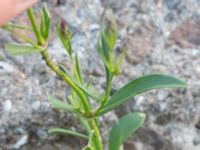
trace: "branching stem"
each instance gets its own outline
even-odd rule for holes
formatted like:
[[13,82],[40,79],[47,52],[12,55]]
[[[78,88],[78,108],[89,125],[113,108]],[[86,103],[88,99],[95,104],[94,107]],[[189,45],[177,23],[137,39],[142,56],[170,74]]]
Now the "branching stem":
[[74,89],[80,98],[80,99],[83,104],[85,111],[86,114],[84,115],[89,116],[90,114],[90,107],[89,103],[83,94],[80,90],[66,74],[58,68],[58,67],[51,59],[47,50],[45,50],[41,52],[41,54],[44,60],[49,67],[60,77],[72,87],[72,89]]

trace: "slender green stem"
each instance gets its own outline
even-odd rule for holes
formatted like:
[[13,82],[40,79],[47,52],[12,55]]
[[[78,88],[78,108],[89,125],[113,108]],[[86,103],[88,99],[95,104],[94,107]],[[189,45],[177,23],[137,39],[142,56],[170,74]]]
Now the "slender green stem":
[[29,19],[30,20],[35,34],[38,41],[38,44],[41,45],[45,45],[46,42],[45,41],[40,33],[37,23],[36,18],[33,12],[33,9],[31,8],[30,7],[27,11],[27,12]]
[[101,150],[103,149],[102,140],[98,125],[96,119],[97,118],[92,118],[88,120],[88,123],[92,131],[93,129],[95,133],[98,138],[98,143],[101,148]]
[[79,81],[79,80],[76,69],[74,60],[71,54],[70,56],[70,60],[72,64],[72,69],[73,73],[78,81]]
[[[81,80],[78,75],[78,73],[76,67],[75,62],[72,56],[73,55],[70,55],[70,59],[72,66],[72,70],[73,74],[77,80],[78,82],[82,84]],[[74,102],[75,100],[78,104],[78,99],[74,99]],[[85,96],[87,99],[88,100],[87,96]],[[73,90],[72,93],[74,92]],[[82,93],[84,94],[83,91]]]
[[100,105],[95,111],[93,114],[95,116],[96,116],[107,101],[110,95],[110,94],[112,87],[112,83],[113,75],[111,74],[110,73],[109,78],[106,89],[105,95],[101,101]]
[[82,117],[79,116],[77,117],[82,125],[85,129],[88,135],[90,135],[90,130],[91,130],[89,125],[86,119]]
[[106,89],[105,96],[102,101],[101,104],[102,105],[104,105],[107,101],[110,95],[110,94],[112,87],[112,83],[113,75],[111,74],[110,73],[108,83]]
[[71,86],[74,91],[76,91],[77,95],[79,96],[85,110],[85,113],[86,117],[90,115],[90,107],[89,103],[85,97],[82,92],[70,79],[64,72],[60,70],[56,64],[52,61],[47,50],[43,50],[45,51],[41,51],[41,56],[42,54],[43,58],[48,66],[60,77]]

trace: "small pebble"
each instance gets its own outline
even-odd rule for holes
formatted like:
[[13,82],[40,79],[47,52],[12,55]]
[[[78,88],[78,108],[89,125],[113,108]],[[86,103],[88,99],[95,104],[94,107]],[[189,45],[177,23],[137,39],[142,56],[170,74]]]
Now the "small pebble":
[[14,149],[18,149],[24,145],[28,142],[28,135],[24,135],[16,142],[17,143],[12,146]]
[[100,28],[99,24],[93,24],[89,26],[89,30],[92,32],[100,29]]
[[0,62],[0,73],[11,73],[15,71],[15,70],[13,66],[5,62]]
[[47,132],[43,129],[39,128],[36,133],[39,139],[44,140],[48,138],[48,136]]
[[41,102],[40,101],[36,101],[31,104],[33,105],[31,105],[33,110],[38,110],[40,108],[41,104]]
[[10,112],[12,108],[12,102],[9,100],[7,100],[3,102],[3,108],[4,112]]
[[167,91],[161,90],[160,90],[157,95],[158,100],[160,101],[164,101],[167,97],[169,93]]

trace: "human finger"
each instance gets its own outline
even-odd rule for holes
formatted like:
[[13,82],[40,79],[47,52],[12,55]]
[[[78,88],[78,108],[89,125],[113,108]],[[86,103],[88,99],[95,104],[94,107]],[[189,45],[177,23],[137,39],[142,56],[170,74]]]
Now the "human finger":
[[24,11],[29,7],[33,5],[39,1],[37,0],[17,0],[19,1],[16,6],[15,13],[17,15]]

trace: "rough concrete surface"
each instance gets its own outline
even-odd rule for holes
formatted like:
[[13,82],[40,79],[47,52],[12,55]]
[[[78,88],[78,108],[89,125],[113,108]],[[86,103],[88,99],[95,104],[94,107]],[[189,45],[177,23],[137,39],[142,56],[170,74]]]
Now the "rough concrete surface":
[[[117,89],[129,80],[134,79],[144,74],[155,73],[159,73],[171,75],[178,77],[184,80],[189,84],[190,88],[184,89],[157,90],[140,95],[136,97],[130,102],[117,109],[114,113],[110,113],[104,117],[105,120],[101,123],[103,137],[105,138],[112,122],[116,120],[116,116],[121,116],[128,112],[143,112],[147,114],[145,123],[124,145],[124,150],[200,150],[200,0],[86,0],[48,0],[47,2],[53,18],[52,28],[55,32],[55,24],[62,18],[66,20],[74,35],[72,43],[74,49],[78,54],[81,60],[81,65],[86,81],[90,75],[94,80],[96,88],[103,90],[105,83],[104,73],[102,64],[98,59],[96,47],[100,26],[99,20],[104,8],[110,7],[113,11],[117,21],[120,30],[116,48],[117,53],[122,50],[122,44],[127,47],[126,58],[122,66],[122,75],[116,78],[115,77],[113,89]],[[28,56],[23,56],[13,57],[8,55],[5,50],[3,45],[7,42],[19,41],[17,39],[1,29],[0,34],[0,150],[11,150],[15,149],[26,150],[63,150],[80,149],[86,142],[75,138],[67,137],[66,138],[48,135],[47,130],[51,127],[62,127],[82,130],[77,121],[71,114],[58,111],[52,109],[47,100],[47,93],[66,102],[67,89],[69,88],[44,64],[40,55],[35,54]],[[67,55],[54,31],[51,35],[51,40],[49,44],[49,51],[54,60],[59,63],[70,66]],[[26,15],[23,15],[16,19],[17,22],[27,23]],[[41,3],[36,6],[41,8]],[[23,33],[30,36],[29,33]]]

